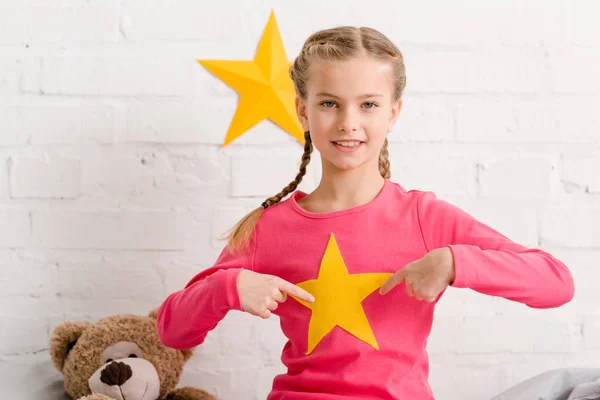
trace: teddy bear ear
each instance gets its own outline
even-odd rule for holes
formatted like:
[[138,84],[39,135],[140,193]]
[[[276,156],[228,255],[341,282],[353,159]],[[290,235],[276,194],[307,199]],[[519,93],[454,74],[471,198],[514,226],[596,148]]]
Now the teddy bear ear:
[[190,349],[186,349],[180,350],[184,357],[184,361],[186,361],[186,362],[193,356],[195,348],[190,348]]
[[151,311],[150,312],[148,316],[151,318],[156,320],[158,315],[158,311],[159,309],[158,307],[156,308]]
[[50,354],[55,367],[62,372],[66,358],[71,350],[75,345],[77,341],[84,331],[90,327],[91,323],[83,321],[79,322],[66,322],[56,326],[50,339]]

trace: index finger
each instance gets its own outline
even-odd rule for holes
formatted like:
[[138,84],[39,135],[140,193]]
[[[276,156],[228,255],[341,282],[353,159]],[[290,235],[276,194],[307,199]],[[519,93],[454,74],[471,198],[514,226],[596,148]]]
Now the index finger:
[[384,295],[390,291],[404,280],[404,270],[400,269],[389,278],[382,286],[380,290],[380,294]]
[[303,289],[298,286],[286,281],[282,279],[279,279],[279,289],[284,292],[301,299],[308,302],[314,302],[314,297],[309,293]]

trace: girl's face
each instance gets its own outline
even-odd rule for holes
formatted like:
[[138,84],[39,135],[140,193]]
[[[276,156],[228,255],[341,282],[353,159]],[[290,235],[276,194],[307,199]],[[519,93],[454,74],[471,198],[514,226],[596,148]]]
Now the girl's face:
[[307,98],[296,97],[296,107],[300,121],[305,131],[310,130],[312,142],[321,155],[324,167],[347,170],[363,166],[377,168],[380,150],[387,134],[391,129],[401,109],[402,101],[393,101],[393,85],[390,64],[364,56],[353,60],[333,62],[314,61],[310,69],[310,74],[307,84]]

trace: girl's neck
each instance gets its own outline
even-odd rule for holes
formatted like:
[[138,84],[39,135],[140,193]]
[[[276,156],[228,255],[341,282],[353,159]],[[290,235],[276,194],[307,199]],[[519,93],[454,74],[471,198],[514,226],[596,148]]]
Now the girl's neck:
[[303,198],[299,204],[308,211],[315,212],[332,212],[356,207],[367,203],[373,200],[379,194],[383,187],[385,180],[381,175],[377,169],[371,168],[367,169],[359,168],[347,171],[335,170],[337,171],[327,170],[324,168],[321,180],[319,184],[315,190],[307,196]]

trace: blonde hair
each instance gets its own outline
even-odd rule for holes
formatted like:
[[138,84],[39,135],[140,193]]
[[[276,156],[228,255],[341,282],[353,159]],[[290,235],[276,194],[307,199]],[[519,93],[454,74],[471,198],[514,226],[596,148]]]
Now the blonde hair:
[[[406,76],[403,56],[399,49],[383,34],[372,28],[343,26],[314,32],[304,43],[300,53],[295,59],[289,70],[290,77],[294,82],[296,93],[305,100],[307,95],[306,85],[309,77],[311,62],[316,59],[324,61],[339,61],[348,60],[361,55],[366,54],[378,60],[388,62],[391,66],[394,85],[393,100],[397,101],[401,98],[406,84]],[[267,207],[278,203],[289,194],[293,192],[301,182],[306,173],[306,168],[309,163],[313,148],[310,132],[306,131],[304,135],[305,140],[304,149],[298,174],[295,179],[276,195],[265,200],[263,204],[242,218],[231,230],[226,237],[228,241],[228,250],[232,253],[245,248],[248,244],[253,233],[258,220]],[[379,159],[379,170],[382,176],[387,179],[391,176],[388,155],[388,142],[386,138],[380,152]]]

